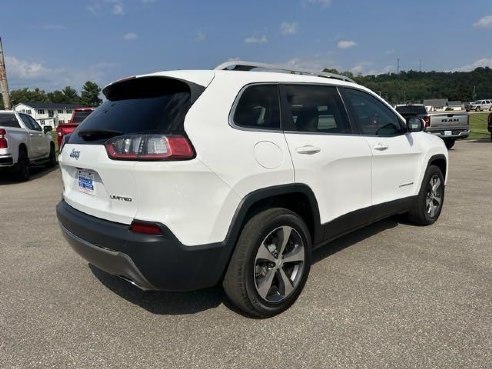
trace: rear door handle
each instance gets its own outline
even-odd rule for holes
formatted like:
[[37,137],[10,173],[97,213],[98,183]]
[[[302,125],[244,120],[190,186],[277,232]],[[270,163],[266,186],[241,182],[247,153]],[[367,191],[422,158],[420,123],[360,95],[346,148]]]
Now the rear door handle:
[[375,149],[373,150],[383,151],[388,149],[389,147],[388,145],[384,145],[380,143],[377,144],[377,145],[373,147]]
[[296,152],[300,154],[312,155],[320,152],[322,150],[318,147],[317,147],[310,145],[306,145],[301,147],[296,148]]

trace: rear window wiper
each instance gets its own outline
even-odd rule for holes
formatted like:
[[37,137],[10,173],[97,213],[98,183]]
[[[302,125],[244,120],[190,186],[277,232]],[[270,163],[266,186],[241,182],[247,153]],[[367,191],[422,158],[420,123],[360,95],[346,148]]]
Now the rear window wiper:
[[81,130],[77,135],[87,141],[102,139],[114,137],[123,134],[123,132],[114,130],[96,129],[91,129],[93,130],[87,129],[89,130]]

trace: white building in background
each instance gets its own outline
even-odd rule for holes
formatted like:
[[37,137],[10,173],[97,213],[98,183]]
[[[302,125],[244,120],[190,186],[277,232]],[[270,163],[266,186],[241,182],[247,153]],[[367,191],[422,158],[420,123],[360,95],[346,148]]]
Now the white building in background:
[[82,105],[76,104],[53,103],[45,102],[28,102],[17,104],[14,108],[15,111],[25,113],[31,116],[40,123],[41,126],[49,125],[55,128],[60,124],[66,123],[71,118],[73,109],[83,107]]

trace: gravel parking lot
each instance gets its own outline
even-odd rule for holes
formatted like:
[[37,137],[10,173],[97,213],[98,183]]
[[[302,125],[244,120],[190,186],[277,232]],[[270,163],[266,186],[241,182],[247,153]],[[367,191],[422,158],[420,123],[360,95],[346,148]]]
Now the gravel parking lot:
[[297,303],[287,312],[269,320],[253,320],[240,315],[229,305],[220,287],[191,293],[145,293],[118,279],[91,267],[73,252],[63,238],[57,224],[54,208],[60,197],[61,183],[59,170],[37,170],[30,182],[17,184],[0,174],[0,368],[301,368],[491,368],[492,357],[492,142],[485,140],[460,142],[450,152],[451,165],[444,210],[438,223],[429,227],[415,227],[392,217],[338,240],[315,254],[315,261],[306,287]]

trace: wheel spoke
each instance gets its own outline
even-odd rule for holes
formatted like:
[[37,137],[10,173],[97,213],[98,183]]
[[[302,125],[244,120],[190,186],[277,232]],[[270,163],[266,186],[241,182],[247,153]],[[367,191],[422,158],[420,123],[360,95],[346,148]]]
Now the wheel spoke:
[[280,231],[278,232],[281,234],[280,241],[279,257],[281,257],[284,251],[290,237],[292,231],[292,227],[288,226],[282,226]]
[[304,261],[304,251],[303,247],[297,246],[290,252],[283,257],[283,263],[301,262]]
[[440,186],[441,185],[441,181],[439,177],[436,177],[433,179],[432,188],[433,193],[437,193],[436,192]]
[[268,293],[272,285],[273,279],[275,275],[275,270],[273,269],[269,269],[265,277],[262,278],[257,280],[258,284],[258,288],[257,289],[259,294],[262,298],[266,299]]
[[441,205],[442,199],[440,196],[434,196],[434,198],[433,199],[436,204],[437,208],[438,207]]
[[436,210],[437,207],[435,206],[431,203],[430,208],[430,214],[429,214],[432,219],[435,216]]
[[284,268],[280,268],[278,271],[280,275],[280,292],[285,296],[287,296],[293,291],[294,287],[291,281],[283,269]]
[[259,248],[256,256],[256,260],[260,259],[265,260],[272,261],[270,262],[275,262],[276,259],[275,258],[268,249],[265,245],[264,242]]

